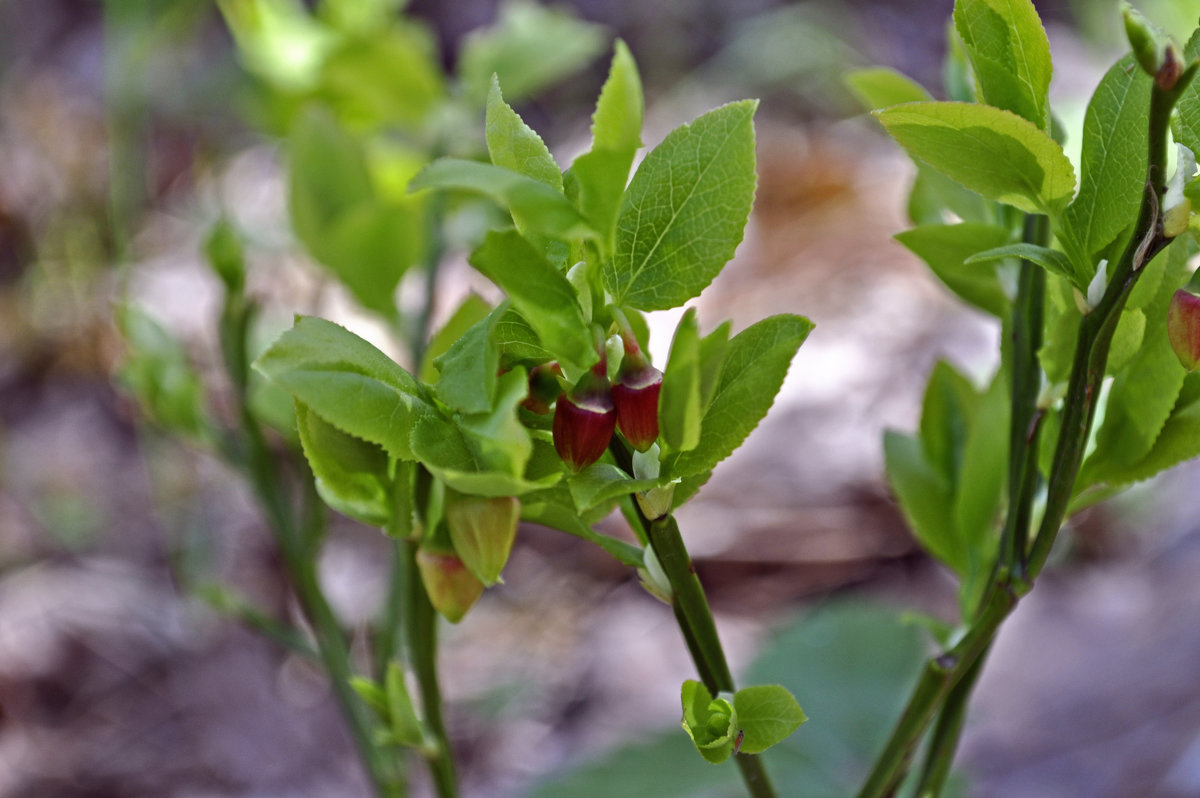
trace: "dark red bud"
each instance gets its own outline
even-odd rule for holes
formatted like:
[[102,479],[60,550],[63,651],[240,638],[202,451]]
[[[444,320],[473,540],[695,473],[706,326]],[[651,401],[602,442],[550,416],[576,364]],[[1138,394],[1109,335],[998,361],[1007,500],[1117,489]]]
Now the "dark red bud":
[[606,450],[615,428],[617,416],[607,379],[589,370],[569,393],[559,398],[556,406],[553,424],[553,438],[556,451],[572,470],[577,472],[598,460]]
[[1173,349],[1182,364],[1189,372],[1196,370],[1200,363],[1200,297],[1184,289],[1180,289],[1174,294],[1168,310],[1167,327],[1168,336]]
[[612,397],[617,416],[617,426],[628,442],[638,451],[646,451],[656,441],[659,432],[658,415],[659,398],[662,382],[662,372],[648,363],[640,353],[627,353],[622,365],[617,384],[612,387]]

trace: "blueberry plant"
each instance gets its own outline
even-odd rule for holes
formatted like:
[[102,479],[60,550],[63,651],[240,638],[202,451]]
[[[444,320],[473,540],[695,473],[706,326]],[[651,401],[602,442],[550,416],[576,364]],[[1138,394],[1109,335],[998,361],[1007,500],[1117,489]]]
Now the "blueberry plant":
[[[765,416],[811,323],[797,315],[773,315],[732,336],[728,321],[704,333],[693,309],[681,314],[665,363],[650,362],[646,313],[681,307],[710,285],[741,242],[755,192],[755,101],[730,102],[672,131],[633,168],[641,143],[644,98],[633,56],[619,41],[592,117],[592,144],[565,171],[510,104],[584,61],[595,32],[537,7],[513,5],[501,30],[474,38],[453,77],[439,71],[428,36],[389,0],[327,0],[315,14],[288,0],[223,0],[221,7],[268,100],[269,128],[288,138],[291,219],[302,244],[350,294],[408,343],[408,370],[342,325],[305,315],[255,359],[250,334],[258,306],[246,289],[241,237],[226,223],[216,226],[206,252],[226,291],[220,340],[239,415],[225,428],[203,407],[201,385],[178,345],[132,308],[121,316],[132,350],[123,375],[161,424],[211,444],[246,474],[276,537],[310,632],[280,625],[221,593],[221,603],[325,667],[378,795],[404,795],[406,749],[425,759],[439,797],[457,795],[457,779],[437,683],[437,617],[470,624],[472,606],[501,576],[522,520],[583,538],[637,572],[647,590],[670,606],[699,678],[681,683],[682,728],[705,761],[735,761],[750,796],[776,795],[760,753],[788,737],[806,718],[792,694],[777,684],[737,687],[675,515]],[[914,227],[898,236],[961,300],[1000,320],[1000,366],[979,386],[946,361],[933,368],[916,433],[888,432],[884,442],[887,477],[919,543],[959,577],[960,623],[945,632],[859,794],[862,798],[943,793],[971,694],[996,632],[1042,572],[1060,530],[1072,514],[1200,452],[1200,280],[1187,274],[1199,227],[1191,213],[1200,135],[1199,34],[1182,48],[1127,5],[1122,8],[1131,49],[1102,78],[1084,118],[1079,182],[1047,97],[1052,65],[1045,31],[1030,0],[957,0],[941,101],[896,71],[869,68],[850,75],[851,86],[917,164],[908,210]],[[315,575],[324,526],[324,505],[385,532],[395,556],[386,605],[370,637],[371,664],[357,663]],[[467,227],[471,266],[498,287],[499,305],[469,295],[436,332],[428,328],[447,229]],[[414,318],[394,301],[405,270],[423,268],[427,293]],[[264,429],[274,417],[255,396],[272,394],[290,402],[279,443]],[[627,519],[637,544],[600,533],[592,526],[615,511]],[[481,148],[461,133],[474,108],[485,117]],[[298,495],[280,473],[300,473]]]
[[961,623],[941,639],[942,652],[929,660],[894,731],[859,794],[863,798],[896,795],[928,730],[923,764],[912,777],[915,796],[939,796],[949,773],[972,689],[999,626],[1034,584],[1064,523],[1074,513],[1199,453],[1195,279],[1188,282],[1188,260],[1196,251],[1194,155],[1200,145],[1200,96],[1193,80],[1200,55],[1200,34],[1181,47],[1126,3],[1121,10],[1131,50],[1107,71],[1090,100],[1083,126],[1079,181],[1062,145],[1065,135],[1047,100],[1052,65],[1047,37],[1031,1],[956,0],[945,72],[947,101],[935,101],[925,89],[890,69],[869,69],[850,75],[850,83],[888,133],[910,153],[918,170],[907,208],[914,227],[897,235],[962,300],[1001,321],[1001,362],[991,381],[979,388],[947,362],[938,363],[930,377],[917,433],[888,432],[885,442],[887,477],[921,545],[959,576]]

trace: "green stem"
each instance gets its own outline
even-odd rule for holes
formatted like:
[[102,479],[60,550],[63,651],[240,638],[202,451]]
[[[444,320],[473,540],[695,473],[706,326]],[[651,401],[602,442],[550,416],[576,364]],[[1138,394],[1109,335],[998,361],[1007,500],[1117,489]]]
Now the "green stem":
[[1020,597],[1027,594],[1044,564],[1057,534],[1065,518],[1094,417],[1099,388],[1106,366],[1110,344],[1123,306],[1145,264],[1169,242],[1160,235],[1159,210],[1165,182],[1166,137],[1171,109],[1198,69],[1193,64],[1170,92],[1153,88],[1149,120],[1149,154],[1146,187],[1134,232],[1113,272],[1107,291],[1098,306],[1081,320],[1077,348],[1064,405],[1062,423],[1048,481],[1046,508],[1023,575],[1001,565],[976,617],[959,642],[948,651],[928,661],[900,719],[860,793],[858,798],[887,798],[895,794],[908,769],[915,748],[935,714],[990,645],[1001,623],[1014,610]]
[[438,798],[454,798],[457,794],[457,782],[453,756],[442,712],[442,702],[436,665],[437,655],[437,615],[425,591],[416,563],[419,541],[410,539],[403,542],[405,569],[404,619],[411,664],[417,679],[424,720],[436,743],[436,749],[426,755]]
[[954,760],[964,723],[970,697],[987,657],[986,649],[946,697],[935,724],[920,781],[916,793],[917,798],[936,798],[943,790]]

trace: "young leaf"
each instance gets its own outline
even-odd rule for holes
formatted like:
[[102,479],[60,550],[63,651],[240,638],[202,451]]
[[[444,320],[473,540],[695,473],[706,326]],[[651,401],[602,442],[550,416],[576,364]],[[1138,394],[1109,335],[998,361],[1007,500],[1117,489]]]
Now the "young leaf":
[[634,61],[623,41],[617,40],[610,72],[598,100],[592,123],[593,143],[591,150],[577,158],[570,170],[577,183],[577,204],[583,214],[600,233],[606,251],[611,251],[615,221],[635,153],[642,146],[640,137],[644,111],[641,81]]
[[603,50],[606,40],[601,26],[578,19],[566,11],[526,0],[513,0],[500,5],[500,17],[492,26],[477,29],[464,40],[458,63],[458,76],[469,98],[483,98],[491,75],[498,74],[511,100],[517,102],[577,72]]
[[724,368],[725,358],[729,342],[730,322],[726,321],[700,340],[699,347],[700,375],[700,404],[703,409],[708,409]]
[[632,479],[625,472],[613,465],[600,462],[591,465],[566,480],[577,510],[582,513],[608,500],[640,491],[650,490],[660,484],[658,479]]
[[1048,99],[1047,95],[1052,69],[1049,42],[1036,10],[1031,0],[956,0],[953,13],[955,26],[973,66],[982,102],[1014,112],[1044,130],[1049,130]]
[[730,702],[723,698],[714,698],[702,683],[692,680],[686,680],[681,687],[681,700],[683,708],[682,726],[692,740],[698,752],[710,763],[718,764],[728,759],[732,752],[738,730],[738,720],[736,710]]
[[422,725],[416,714],[412,700],[408,692],[403,669],[396,661],[390,661],[385,676],[385,691],[388,720],[395,740],[403,745],[418,746],[424,742],[424,733]]
[[1096,449],[1084,466],[1079,487],[1107,480],[1105,474],[1111,469],[1119,471],[1131,467],[1147,456],[1160,436],[1184,381],[1185,371],[1180,365],[1168,340],[1165,321],[1166,311],[1176,287],[1183,282],[1188,252],[1187,241],[1181,241],[1168,249],[1167,270],[1154,300],[1146,309],[1146,317],[1158,321],[1146,327],[1140,349],[1130,362],[1116,376],[1109,391],[1103,421],[1096,435]]
[[393,296],[401,278],[418,257],[424,221],[416,210],[403,203],[374,201],[359,204],[339,216],[324,229],[320,246],[309,249],[339,280],[362,306],[389,319],[398,315]]
[[290,165],[289,205],[293,225],[299,238],[318,258],[322,259],[323,236],[326,229],[334,220],[357,205],[374,200],[374,192],[364,155],[358,142],[343,130],[328,111],[312,107],[299,116],[293,126],[288,143]]
[[1006,316],[1011,303],[998,278],[994,267],[983,264],[966,265],[966,260],[981,250],[995,249],[1009,243],[1011,236],[1007,230],[996,226],[973,223],[963,223],[951,225],[924,225],[897,234],[895,238],[927,263],[936,276],[956,294],[967,302],[992,315],[1002,318]]
[[758,424],[770,408],[782,384],[792,358],[811,330],[813,324],[803,317],[785,314],[766,318],[749,327],[730,340],[719,382],[701,423],[701,441],[695,449],[675,455],[666,464],[665,473],[671,476],[687,476],[708,471],[734,451]]
[[[580,515],[568,489],[561,485],[527,494],[522,497],[521,519],[568,533],[597,545],[620,562],[630,567],[639,568],[643,566],[643,555],[641,549],[624,541],[595,532]],[[606,513],[611,509],[607,506],[603,506]]]
[[509,306],[497,319],[494,330],[493,337],[500,352],[502,368],[510,368],[515,364],[523,362],[544,363],[555,359],[555,354],[542,345],[537,333],[519,312]]
[[659,402],[659,417],[660,433],[664,441],[675,451],[693,450],[699,443],[702,417],[700,342],[694,308],[689,308],[682,317],[676,329],[663,379]]
[[1061,146],[1034,124],[1010,112],[984,105],[952,102],[909,103],[875,112],[887,131],[912,155],[984,197],[1006,203],[1029,213],[1057,214],[1070,200],[1075,188],[1074,171]]
[[[1173,131],[1177,140],[1195,153],[1200,152],[1200,83],[1193,80],[1176,103],[1176,118],[1173,125]],[[1189,62],[1200,57],[1200,27],[1191,36],[1184,49],[1185,60]]]
[[806,721],[807,717],[792,694],[785,688],[779,685],[758,685],[740,689],[735,693],[733,701],[739,732],[742,736],[739,752],[747,754],[757,754],[784,740]]
[[1105,75],[1090,100],[1085,118],[1082,141],[1080,192],[1063,216],[1063,239],[1078,248],[1079,272],[1091,272],[1083,279],[1090,280],[1100,253],[1114,241],[1135,219],[1144,189],[1147,164],[1147,131],[1146,124],[1152,80],[1137,67],[1131,55],[1125,55]]
[[988,249],[967,257],[963,264],[969,266],[973,264],[1013,258],[1027,260],[1040,266],[1049,272],[1068,279],[1076,286],[1085,290],[1092,275],[1076,274],[1071,260],[1063,253],[1050,248],[1022,242]]
[[204,435],[207,427],[204,399],[204,387],[200,376],[191,363],[184,345],[149,315],[132,306],[121,306],[117,312],[117,319],[129,351],[120,366],[118,380],[134,394],[152,420],[167,429],[192,436]]
[[402,368],[372,345],[337,324],[313,317],[298,317],[293,328],[282,335],[253,365],[256,369],[307,406],[323,419],[341,431],[382,447],[390,455],[398,459],[414,459],[408,436],[418,419],[433,410],[425,398],[424,389]]
[[480,413],[491,409],[495,390],[499,359],[499,352],[491,336],[495,322],[503,312],[502,308],[482,319],[461,335],[445,353],[435,359],[434,363],[439,373],[435,387],[436,394],[441,401],[453,409],[465,413]]
[[525,229],[531,232],[561,239],[590,238],[597,234],[562,193],[539,181],[511,170],[490,164],[454,158],[443,158],[430,163],[409,184],[410,191],[425,189],[448,189],[478,192],[488,197],[521,219]]
[[582,370],[599,360],[591,334],[584,320],[575,291],[565,277],[516,231],[489,232],[483,243],[469,258],[471,265],[503,289],[521,315],[535,332],[543,345],[562,359]]
[[330,52],[322,61],[317,94],[336,109],[339,117],[365,127],[400,124],[413,128],[424,122],[446,93],[435,44],[429,32],[414,25],[398,24],[392,19],[387,24],[358,35],[344,37],[341,44]]
[[904,514],[915,536],[929,552],[961,574],[966,570],[966,561],[953,519],[954,496],[952,488],[947,479],[931,466],[923,453],[921,443],[917,438],[890,430],[885,433],[884,442],[885,465],[888,479]]
[[932,370],[923,400],[919,434],[925,459],[953,488],[957,481],[966,436],[978,402],[978,398],[970,382],[945,361],[938,361]]
[[1200,371],[1187,375],[1173,409],[1154,444],[1144,458],[1133,466],[1122,468],[1108,468],[1102,477],[1111,485],[1122,485],[1145,480],[1160,472],[1200,455]]
[[563,188],[562,174],[541,137],[525,123],[515,111],[504,101],[497,76],[493,76],[486,107],[485,137],[492,163],[531,178],[561,192]]
[[673,131],[643,160],[624,195],[617,218],[614,256],[605,263],[603,278],[615,301],[643,311],[673,308],[698,295],[722,269],[740,243],[753,200],[756,181],[753,115],[758,104],[754,101],[742,101],[720,107]]
[[381,447],[347,434],[327,423],[300,401],[295,401],[296,419],[303,451],[313,472],[317,491],[326,504],[341,513],[371,526],[384,527],[391,517],[391,503],[389,494],[388,457]]
[[435,333],[426,346],[418,373],[419,380],[426,383],[434,383],[438,377],[438,371],[434,364],[434,359],[448,351],[452,345],[476,323],[488,316],[492,309],[488,302],[473,291],[467,296],[442,327]]
[[929,101],[934,99],[925,88],[911,79],[893,69],[882,67],[871,67],[852,71],[845,78],[847,85],[867,110],[875,110],[903,103]]

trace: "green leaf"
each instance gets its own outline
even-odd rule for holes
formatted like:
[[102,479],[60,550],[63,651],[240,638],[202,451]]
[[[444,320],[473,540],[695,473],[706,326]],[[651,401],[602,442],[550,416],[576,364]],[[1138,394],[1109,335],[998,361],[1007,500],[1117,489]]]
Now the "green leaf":
[[730,322],[726,320],[700,341],[699,350],[700,372],[700,391],[701,407],[706,410],[710,405],[722,374],[729,342]]
[[611,464],[599,462],[593,464],[567,480],[568,487],[577,508],[582,513],[606,501],[636,492],[649,490],[659,485],[660,481],[656,479],[632,479],[622,470]]
[[1112,485],[1122,485],[1144,480],[1187,460],[1200,456],[1200,372],[1187,375],[1171,413],[1150,450],[1138,463],[1126,468],[1108,468],[1103,476]]
[[689,308],[681,318],[676,329],[660,390],[659,411],[660,436],[675,451],[686,451],[696,448],[700,440],[702,414],[700,341],[694,308]]
[[958,540],[953,518],[954,496],[950,482],[928,462],[922,450],[921,442],[917,438],[890,430],[884,436],[885,466],[889,483],[915,536],[929,552],[959,573],[966,571],[966,560]]
[[390,459],[381,447],[347,434],[327,423],[297,399],[295,403],[297,424],[302,448],[315,477],[317,491],[326,504],[341,513],[371,526],[384,527],[391,518],[388,469]]
[[954,522],[965,553],[965,568],[960,589],[960,604],[965,619],[977,605],[973,600],[990,578],[992,562],[997,550],[997,532],[1001,511],[1001,501],[1006,489],[1009,448],[1008,434],[1011,409],[1008,386],[1002,373],[998,373],[985,393],[980,397],[963,444],[954,501]]
[[637,568],[643,565],[642,549],[626,542],[596,532],[582,519],[567,488],[561,485],[522,496],[521,519],[568,533],[597,545],[623,564]]
[[325,228],[320,245],[311,251],[351,293],[362,306],[388,318],[397,317],[394,294],[401,278],[419,256],[423,219],[414,209],[403,203],[370,202],[360,204],[342,214]]
[[[910,221],[915,225],[940,225],[955,221],[982,223],[991,223],[995,215],[992,203],[925,164],[917,162],[917,174],[910,193],[907,210]],[[959,217],[953,220],[952,215]]]
[[744,101],[722,106],[671,132],[642,162],[623,197],[617,219],[614,256],[604,264],[603,280],[615,301],[644,311],[673,308],[698,295],[724,267],[741,241],[754,196],[756,180],[753,117],[757,102]]
[[577,204],[583,214],[601,234],[607,252],[612,250],[615,221],[635,153],[641,146],[641,132],[644,103],[640,78],[636,65],[626,45],[618,38],[608,77],[601,91],[593,117],[592,131],[593,141],[591,150],[577,158],[570,170],[577,183]]
[[129,351],[119,367],[118,380],[135,395],[150,418],[166,429],[192,436],[202,436],[207,428],[203,383],[199,374],[192,365],[184,345],[148,314],[132,306],[120,306],[117,312],[117,320]]
[[866,110],[874,110],[903,103],[929,101],[934,99],[923,86],[897,71],[886,67],[872,67],[852,71],[844,77],[847,84]]
[[526,240],[518,232],[489,232],[483,243],[469,258],[471,265],[503,289],[523,318],[536,333],[542,344],[561,359],[581,370],[596,362],[598,358],[589,328],[584,319],[575,291],[565,277]]
[[978,252],[998,248],[1009,243],[1011,236],[1007,230],[996,226],[973,223],[963,223],[951,225],[923,225],[895,235],[898,241],[924,260],[938,278],[957,295],[974,306],[992,315],[1002,318],[1007,316],[1011,302],[1005,293],[994,267],[978,264],[967,265],[966,260]]
[[719,382],[701,423],[701,441],[695,449],[675,455],[666,463],[665,474],[672,476],[687,476],[708,471],[734,451],[755,428],[770,408],[782,384],[792,358],[811,330],[813,324],[803,317],[785,314],[766,318],[746,329],[730,340]]
[[523,121],[519,115],[504,101],[498,78],[493,76],[486,106],[485,137],[492,163],[531,178],[561,192],[563,188],[562,175],[549,150],[539,135]]
[[737,730],[737,721],[736,711],[730,702],[723,698],[714,698],[702,683],[692,680],[686,680],[681,687],[681,701],[683,708],[682,726],[692,740],[698,752],[710,763],[718,764],[728,759],[732,753]]
[[1051,273],[1066,278],[1078,287],[1085,289],[1092,276],[1077,275],[1071,261],[1065,254],[1057,250],[1028,243],[1021,242],[998,247],[979,252],[966,258],[963,264],[969,266],[978,263],[1015,258],[1026,260],[1042,267]]
[[406,686],[404,671],[395,660],[389,662],[385,676],[385,690],[388,720],[395,740],[402,745],[417,746],[424,744],[425,736],[422,725],[416,714],[413,703]]
[[423,122],[444,97],[445,88],[434,41],[428,32],[416,26],[392,23],[380,29],[346,37],[322,62],[316,95],[337,110],[339,117],[353,124],[369,127],[400,124],[412,128]]
[[293,328],[282,335],[254,364],[256,369],[307,406],[324,420],[343,432],[381,446],[390,455],[398,459],[414,459],[408,436],[419,418],[432,411],[419,384],[402,368],[372,345],[339,325],[315,317],[298,317]]
[[977,405],[977,396],[969,380],[944,361],[939,360],[934,366],[929,379],[923,401],[920,425],[920,437],[925,460],[953,487],[956,483],[967,433]]
[[501,355],[501,367],[510,368],[515,364],[523,362],[544,363],[555,359],[555,354],[542,345],[539,336],[521,314],[510,306],[497,320],[493,333],[493,337]]
[[325,229],[342,214],[360,204],[372,201],[375,195],[363,152],[358,142],[341,128],[328,111],[313,106],[301,114],[293,124],[287,147],[289,158],[289,203],[293,225],[299,238],[314,253],[321,253]]
[[1169,304],[1177,286],[1183,284],[1188,254],[1188,242],[1182,241],[1169,247],[1166,272],[1155,298],[1145,310],[1145,316],[1158,322],[1147,325],[1137,354],[1117,373],[1109,391],[1102,424],[1096,434],[1096,448],[1082,468],[1078,489],[1109,479],[1105,476],[1110,472],[1119,473],[1143,460],[1151,451],[1159,438],[1179,395],[1186,374],[1174,353],[1167,335],[1165,321]]
[[463,413],[478,413],[490,410],[495,392],[499,358],[499,352],[491,337],[495,322],[503,312],[502,308],[479,321],[459,337],[446,352],[433,361],[439,372],[435,388],[436,394],[441,401],[453,409]]
[[527,231],[562,239],[587,238],[594,237],[596,233],[584,218],[561,192],[539,181],[511,170],[490,164],[454,158],[443,158],[430,163],[408,184],[411,191],[423,189],[448,189],[478,192],[488,197],[520,218]]
[[606,37],[601,26],[580,20],[567,11],[524,0],[511,0],[501,5],[499,21],[489,27],[477,29],[464,39],[458,63],[458,75],[469,97],[480,98],[485,96],[490,77],[497,73],[512,102],[517,102],[578,72],[604,49]]
[[1135,220],[1144,189],[1147,165],[1147,118],[1152,80],[1138,68],[1131,55],[1127,55],[1108,70],[1091,98],[1085,118],[1082,141],[1080,192],[1064,215],[1062,237],[1077,247],[1080,273],[1090,271],[1085,278],[1090,280],[1099,256]]
[[452,344],[456,341],[478,322],[488,316],[492,309],[488,302],[472,291],[462,302],[446,322],[430,340],[425,349],[418,375],[421,382],[432,383],[438,379],[438,371],[434,364],[434,359],[448,351]]
[[808,719],[797,701],[787,689],[779,685],[758,685],[740,689],[735,693],[733,701],[739,732],[743,735],[739,751],[748,754],[757,754],[784,740]]
[[1052,69],[1049,43],[1033,3],[1028,0],[956,0],[953,14],[954,22],[973,67],[982,101],[1018,114],[1045,131],[1049,129],[1048,99],[1047,95]]
[[1070,200],[1075,188],[1074,171],[1061,146],[1034,124],[1010,112],[984,105],[953,102],[908,103],[876,112],[876,116],[892,136],[904,146],[910,154],[984,197],[1005,203],[1029,213],[1058,214]]
[[[1177,141],[1185,145],[1195,153],[1200,153],[1200,82],[1193,80],[1176,102],[1176,117],[1173,124],[1173,132]],[[1189,62],[1200,57],[1200,27],[1191,36],[1185,47],[1185,60]]]

